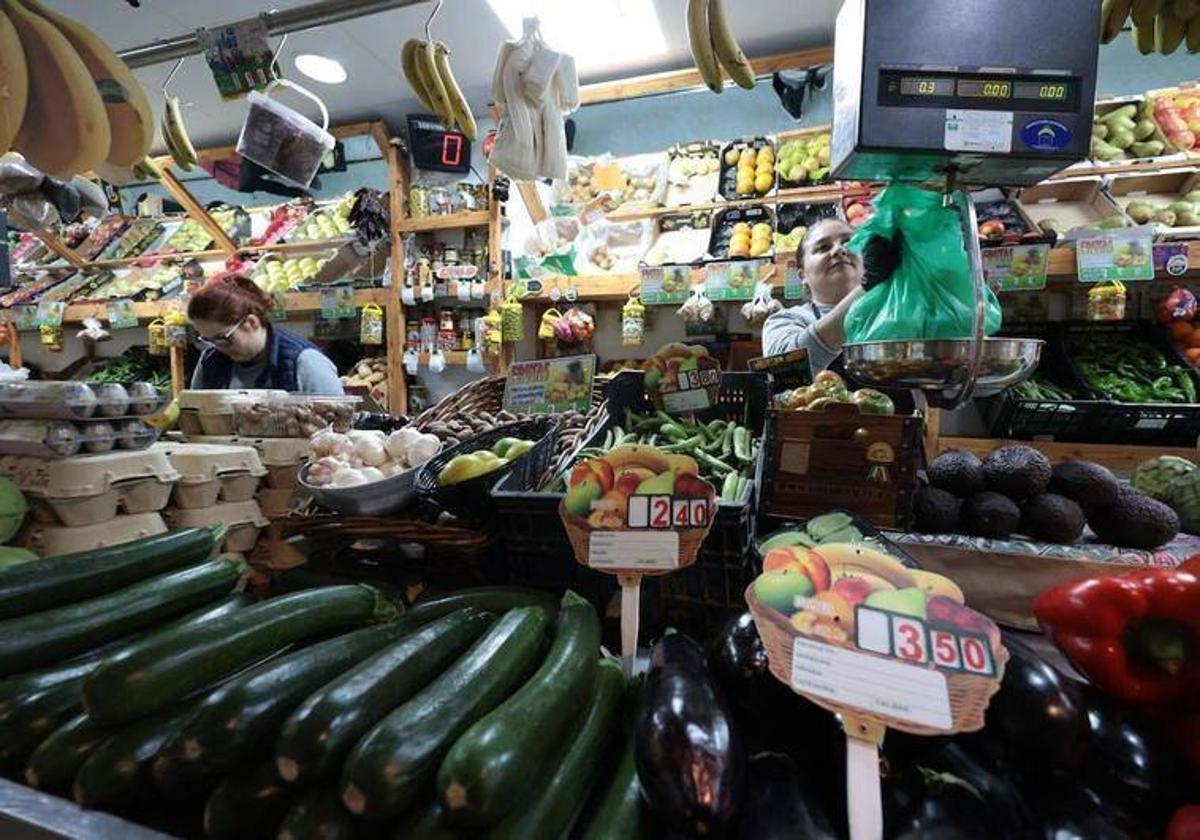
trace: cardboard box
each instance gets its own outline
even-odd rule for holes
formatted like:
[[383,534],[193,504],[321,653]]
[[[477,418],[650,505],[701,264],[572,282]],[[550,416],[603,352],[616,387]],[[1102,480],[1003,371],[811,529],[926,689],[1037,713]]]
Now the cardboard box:
[[1073,230],[1094,228],[1098,222],[1115,215],[1124,217],[1121,208],[1102,190],[1103,180],[1097,176],[1075,179],[1045,182],[1021,190],[1017,199],[1024,214],[1044,230],[1043,221],[1053,219],[1060,238],[1070,238]]
[[[1149,174],[1132,174],[1112,176],[1107,188],[1108,193],[1127,215],[1127,208],[1132,202],[1140,200],[1148,202],[1156,207],[1166,207],[1172,203],[1182,200],[1183,196],[1192,191],[1200,190],[1200,169],[1189,168]],[[1200,225],[1172,226],[1156,224],[1157,233],[1167,239],[1193,239],[1200,235]],[[1200,202],[1193,202],[1198,212],[1200,212]]]

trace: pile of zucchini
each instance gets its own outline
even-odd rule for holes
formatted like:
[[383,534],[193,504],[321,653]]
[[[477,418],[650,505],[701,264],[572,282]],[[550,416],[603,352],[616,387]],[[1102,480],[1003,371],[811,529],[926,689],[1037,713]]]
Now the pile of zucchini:
[[572,829],[590,798],[589,837],[632,836],[621,825],[637,817],[636,780],[625,768],[610,778],[624,743],[625,682],[619,664],[600,655],[600,622],[592,605],[570,592],[562,598],[518,587],[484,587],[426,600],[403,612],[370,586],[351,584],[306,589],[258,602],[237,592],[244,570],[238,562],[214,556],[221,534],[207,529],[186,529],[127,545],[0,570],[0,772],[37,788],[185,836],[254,838],[487,836],[498,838],[557,837]]

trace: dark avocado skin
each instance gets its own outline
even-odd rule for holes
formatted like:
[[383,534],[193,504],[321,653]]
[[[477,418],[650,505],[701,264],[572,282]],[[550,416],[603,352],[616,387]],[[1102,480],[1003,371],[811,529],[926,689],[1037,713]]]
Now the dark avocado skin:
[[986,488],[1001,493],[1015,500],[1024,499],[1044,491],[1049,484],[1052,470],[1049,459],[1036,448],[1020,445],[999,447],[982,462]]
[[984,473],[982,463],[974,453],[964,449],[951,449],[940,454],[927,466],[926,473],[931,485],[960,497],[967,496],[984,489]]
[[1038,494],[1025,501],[1022,505],[1020,531],[1024,534],[1036,540],[1065,544],[1073,543],[1081,536],[1085,522],[1083,510],[1077,503],[1064,496],[1048,492]]
[[1016,530],[1020,522],[1020,508],[1007,496],[991,491],[982,491],[964,501],[961,513],[961,522],[966,531],[977,536],[997,539],[1006,537]]
[[1101,465],[1084,461],[1066,461],[1053,466],[1048,490],[1071,499],[1083,506],[1101,506],[1113,503],[1117,497],[1120,483],[1113,473]]

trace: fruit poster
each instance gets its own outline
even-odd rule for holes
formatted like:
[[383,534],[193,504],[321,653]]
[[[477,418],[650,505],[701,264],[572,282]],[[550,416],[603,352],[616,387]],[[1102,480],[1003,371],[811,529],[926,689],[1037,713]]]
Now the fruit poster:
[[799,263],[793,258],[786,261],[784,272],[784,300],[794,300],[807,301],[807,289],[800,274]]
[[569,411],[587,412],[592,403],[592,386],[596,363],[595,355],[578,356],[516,362],[510,365],[507,372],[503,400],[504,409],[514,414],[525,413],[529,414],[558,413]]
[[1007,656],[996,623],[967,606],[961,589],[949,578],[912,567],[876,532],[840,511],[813,518],[805,527],[783,531],[760,544],[764,569],[746,590],[746,599],[768,652],[771,672],[795,691],[832,711],[916,734],[938,734],[977,730],[983,726],[986,706],[999,686]]
[[705,267],[705,281],[706,293],[711,301],[745,301],[753,298],[758,279],[771,267],[769,260],[742,260],[738,261],[708,263]]
[[982,250],[982,260],[985,279],[995,291],[1028,291],[1045,289],[1047,279],[1047,265],[1050,248],[1048,243],[1024,246],[990,247]]
[[345,285],[321,291],[321,317],[332,320],[353,318],[356,311],[353,286]]
[[137,327],[138,320],[133,301],[126,299],[109,301],[106,307],[106,316],[111,329],[125,329]]
[[645,391],[656,408],[672,413],[682,413],[704,409],[716,404],[719,396],[721,372],[719,362],[709,354],[706,347],[675,342],[667,345],[642,363]]
[[594,569],[615,573],[661,574],[693,564],[700,544],[710,528],[717,509],[716,492],[712,485],[699,477],[698,463],[690,455],[664,452],[654,447],[633,444],[615,447],[602,457],[577,464],[569,475],[567,490],[559,510],[578,561]]
[[1120,281],[1154,280],[1153,251],[1153,233],[1151,229],[1133,229],[1129,231],[1113,231],[1100,236],[1078,239],[1076,245],[1078,281],[1086,283]]
[[643,266],[640,271],[641,277],[640,296],[644,305],[662,305],[683,303],[688,297],[692,286],[691,268],[687,265],[669,265],[658,267]]
[[274,60],[274,51],[270,48],[266,23],[260,16],[217,28],[198,30],[197,36],[219,93],[224,100],[240,98],[252,90],[263,90],[272,77],[271,66]]

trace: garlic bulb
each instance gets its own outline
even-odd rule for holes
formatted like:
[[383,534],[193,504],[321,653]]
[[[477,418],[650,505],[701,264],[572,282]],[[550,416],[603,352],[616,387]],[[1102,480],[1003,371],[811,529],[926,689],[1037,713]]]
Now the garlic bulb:
[[409,446],[407,452],[407,460],[410,466],[416,467],[425,463],[437,455],[441,448],[441,442],[434,434],[420,434]]

